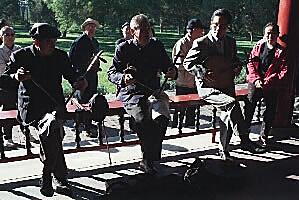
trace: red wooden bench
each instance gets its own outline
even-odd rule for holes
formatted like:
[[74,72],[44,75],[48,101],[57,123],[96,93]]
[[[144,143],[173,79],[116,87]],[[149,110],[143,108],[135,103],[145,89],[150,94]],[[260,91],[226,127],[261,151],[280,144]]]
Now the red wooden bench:
[[[79,124],[87,120],[90,116],[90,110],[88,106],[79,104],[76,100],[72,100],[67,106],[67,112],[64,119],[74,120],[75,122],[76,136],[75,140],[77,149],[81,148],[80,147],[80,140]],[[178,111],[182,111],[187,108],[192,107],[198,107],[209,104],[203,100],[196,94],[190,94],[187,95],[170,96],[170,109],[177,109]],[[215,127],[216,121],[216,110],[213,111],[213,128],[203,130],[199,130],[199,113],[197,114],[196,131],[192,133],[182,134],[182,120],[179,121],[179,134],[177,135],[166,136],[165,140],[166,139],[170,139],[188,136],[199,134],[208,133],[212,133],[212,142],[215,142],[215,137],[216,133],[220,129]],[[118,101],[110,101],[109,104],[109,111],[107,115],[110,116],[118,115],[120,124],[120,134],[121,142],[125,144],[124,135],[124,116],[126,113],[123,107],[122,102]],[[17,114],[17,110],[12,110],[10,111],[0,111],[0,126],[18,125],[16,118]],[[243,100],[247,95],[247,89],[240,89],[236,91],[238,101],[239,100]],[[27,154],[30,155],[31,153],[30,147],[29,132],[25,130]],[[103,146],[102,131],[102,125],[100,122],[98,125],[99,130],[98,133],[99,144]],[[5,158],[3,143],[3,138],[0,130],[0,146],[1,158]]]

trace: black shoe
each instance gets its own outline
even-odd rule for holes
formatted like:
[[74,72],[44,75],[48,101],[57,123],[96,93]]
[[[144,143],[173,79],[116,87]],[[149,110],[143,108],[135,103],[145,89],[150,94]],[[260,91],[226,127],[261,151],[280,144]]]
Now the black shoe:
[[43,176],[40,180],[40,193],[45,196],[48,197],[52,197],[54,194],[54,190],[52,186],[52,180],[51,175],[43,175]]
[[258,145],[251,141],[250,140],[246,140],[246,142],[241,141],[241,149],[246,150],[252,153],[257,154],[261,154],[266,152],[266,148]]
[[224,151],[220,150],[218,152],[219,157],[220,155],[221,160],[228,161],[233,161],[233,157],[231,157],[229,152],[228,151]]
[[53,180],[55,191],[56,192],[60,194],[66,195],[67,196],[71,196],[72,194],[72,192],[71,187],[66,178],[54,178]]
[[143,159],[140,163],[139,166],[139,168],[147,174],[149,174],[153,175],[157,173],[156,169],[155,169],[152,161],[148,161]]

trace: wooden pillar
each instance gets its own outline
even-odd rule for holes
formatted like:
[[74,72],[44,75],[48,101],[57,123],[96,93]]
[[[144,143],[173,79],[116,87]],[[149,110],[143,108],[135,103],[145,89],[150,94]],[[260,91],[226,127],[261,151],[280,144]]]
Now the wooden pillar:
[[283,46],[287,48],[288,54],[287,63],[288,61],[288,73],[285,86],[281,92],[280,98],[278,99],[277,114],[272,127],[279,127],[281,128],[290,126],[292,117],[294,100],[295,93],[296,75],[298,65],[299,43],[299,0],[280,0],[279,4],[278,19],[278,24],[280,28],[280,36],[279,43]]

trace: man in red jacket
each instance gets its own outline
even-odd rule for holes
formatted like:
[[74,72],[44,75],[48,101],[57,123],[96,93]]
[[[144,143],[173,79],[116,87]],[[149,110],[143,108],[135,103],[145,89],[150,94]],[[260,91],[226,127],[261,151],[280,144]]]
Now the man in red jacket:
[[268,141],[268,135],[272,125],[275,115],[277,102],[280,92],[280,88],[283,86],[287,71],[286,52],[282,46],[277,43],[277,39],[279,35],[279,27],[277,24],[270,22],[265,25],[264,30],[264,38],[257,43],[254,47],[250,55],[250,58],[259,57],[259,62],[251,62],[247,65],[248,71],[247,79],[248,81],[248,100],[245,105],[245,119],[249,128],[255,109],[257,102],[263,97],[264,97],[266,108],[264,114],[262,126],[260,134],[260,140],[265,146]]

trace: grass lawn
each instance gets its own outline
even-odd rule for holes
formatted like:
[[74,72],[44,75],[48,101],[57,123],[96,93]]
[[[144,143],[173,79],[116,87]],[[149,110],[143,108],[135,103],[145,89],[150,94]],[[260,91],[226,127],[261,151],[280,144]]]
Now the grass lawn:
[[[111,64],[114,52],[115,47],[114,42],[120,37],[119,33],[112,32],[108,30],[104,33],[98,31],[95,38],[99,41],[100,45],[100,49],[104,51],[103,56],[109,63],[101,63],[101,67],[104,71],[99,72],[99,82],[98,91],[104,94],[111,93],[115,93],[115,88],[114,84],[110,83],[107,78],[107,71]],[[179,35],[175,31],[171,32],[160,33],[156,32],[156,37],[163,42],[164,45],[169,56],[171,55],[172,48],[177,40],[184,35]],[[240,56],[241,60],[245,60],[246,58],[244,51],[247,51],[249,54],[253,46],[258,39],[258,38],[251,44],[248,38],[239,36],[235,36],[237,41],[238,55]],[[57,42],[57,47],[64,50],[68,52],[72,43],[82,32],[75,32],[73,33],[69,33],[66,38],[59,38]],[[24,47],[32,44],[32,40],[29,35],[27,31],[16,28],[16,43]],[[63,80],[63,85],[65,96],[71,92],[71,88],[67,81]],[[236,78],[235,83],[241,83],[245,82],[245,66],[240,76]],[[167,88],[174,88],[175,84],[173,81],[169,82]]]

